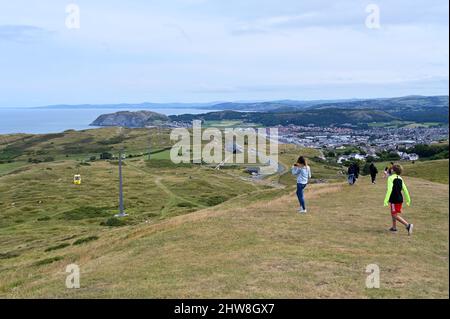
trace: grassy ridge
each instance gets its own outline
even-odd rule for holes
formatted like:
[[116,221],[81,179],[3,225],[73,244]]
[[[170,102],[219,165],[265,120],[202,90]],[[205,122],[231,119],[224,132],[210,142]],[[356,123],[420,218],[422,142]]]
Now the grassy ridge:
[[[119,220],[112,217],[117,211],[117,163],[113,161],[96,161],[83,165],[69,157],[53,162],[31,165],[19,161],[16,167],[0,165],[0,203],[0,297],[200,297],[409,297],[448,298],[448,161],[419,162],[405,165],[405,172],[414,204],[404,212],[416,224],[416,234],[409,239],[403,232],[395,235],[387,233],[391,216],[382,205],[385,190],[384,182],[372,186],[364,176],[354,188],[339,182],[308,186],[306,196],[310,213],[304,216],[296,214],[297,203],[293,191],[295,180],[288,171],[264,180],[250,180],[239,167],[217,171],[205,166],[188,164],[175,165],[168,158],[168,151],[153,154],[150,162],[144,157],[126,159],[124,169],[125,208],[131,217]],[[314,158],[320,155],[319,151],[285,145],[280,147],[280,161],[288,168],[300,154],[309,157],[314,178],[338,182],[345,180],[339,167],[323,164]],[[382,287],[378,290],[364,289],[365,268],[368,263],[378,263],[381,269]],[[74,262],[81,266],[81,290],[65,289],[65,265]],[[108,135],[112,128],[90,131],[95,139],[87,143],[89,148],[104,139],[117,150],[125,142]],[[137,130],[126,143],[136,149],[145,146],[147,132]],[[40,151],[46,143],[54,143],[56,150],[65,142],[53,140],[32,146],[33,151]],[[72,185],[73,173],[82,174],[82,185]],[[69,132],[69,136],[85,139],[86,133]],[[154,148],[165,146],[155,142]]]
[[404,165],[405,172],[405,176],[418,177],[430,181],[439,183],[448,184],[449,182],[449,160],[437,160],[435,161],[417,162],[414,164],[409,163]]
[[[57,250],[37,264],[30,264],[29,259],[22,259],[22,267],[14,271],[8,270],[15,263],[14,258],[6,259],[0,277],[2,295],[10,297],[42,296],[49,297],[131,297],[176,298],[193,297],[318,298],[352,297],[360,298],[448,298],[448,185],[431,183],[425,184],[419,179],[409,179],[409,185],[413,198],[413,206],[405,210],[405,217],[416,223],[416,233],[409,238],[403,230],[393,235],[387,231],[390,221],[389,212],[382,205],[384,185],[370,185],[368,178],[364,178],[354,187],[338,185],[310,185],[307,194],[310,214],[303,216],[296,214],[296,200],[293,194],[237,206],[230,203],[217,210],[208,209],[191,214],[177,217],[158,224],[129,226],[118,231],[106,231],[97,240],[78,246],[69,246],[64,253]],[[65,274],[63,270],[66,264],[76,261],[80,266],[82,274],[81,289],[71,290],[64,287]],[[381,289],[365,289],[365,266],[377,263],[381,270]],[[34,274],[24,279],[30,272]]]
[[[398,162],[403,166],[404,170],[404,176],[421,178],[425,180],[439,183],[448,184],[449,182],[449,160],[435,160],[431,161],[416,161],[414,164],[410,162]],[[378,163],[375,163],[379,171],[379,176],[383,176],[382,175],[384,168],[391,164],[388,162],[382,162]]]

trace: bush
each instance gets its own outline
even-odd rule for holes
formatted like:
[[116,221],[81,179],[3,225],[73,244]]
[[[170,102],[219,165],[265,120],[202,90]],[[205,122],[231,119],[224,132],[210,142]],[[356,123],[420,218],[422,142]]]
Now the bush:
[[107,152],[104,152],[100,154],[100,159],[105,160],[112,159],[113,155],[111,153]]
[[30,163],[37,164],[42,162],[41,160],[34,158],[29,158],[28,161]]
[[226,201],[227,199],[227,198],[223,196],[217,195],[218,196],[213,196],[206,198],[205,203],[209,206],[215,206],[220,204]]
[[126,225],[126,221],[123,220],[115,217],[111,217],[105,221],[100,223],[101,226],[117,227],[124,226]]
[[99,141],[98,144],[103,145],[109,145],[118,144],[123,142],[128,139],[128,138],[122,135],[118,135],[120,136],[111,137],[110,139]]
[[53,257],[41,260],[35,263],[34,266],[39,266],[43,265],[50,264],[57,261],[61,260],[64,258],[61,256],[57,256]]
[[93,241],[99,239],[99,237],[97,236],[88,236],[90,237],[81,238],[77,240],[72,244],[75,245],[79,245],[90,242],[91,241]]
[[376,154],[379,156],[379,161],[397,161],[401,159],[401,158],[396,152],[388,151],[383,151],[379,153]]
[[94,218],[101,217],[105,217],[111,214],[107,211],[111,208],[107,207],[99,207],[83,206],[78,208],[77,208],[63,213],[62,219],[69,220],[78,220]]
[[0,259],[7,259],[14,258],[20,256],[20,254],[16,252],[8,252],[4,253],[0,253]]
[[45,248],[45,252],[49,252],[55,250],[62,249],[71,245],[67,243],[63,243],[61,244],[47,248],[46,250]]
[[424,158],[434,157],[436,159],[440,159],[449,158],[448,155],[449,148],[448,144],[440,144],[430,145],[422,144],[418,144],[408,150],[409,153],[415,153],[419,155],[419,157]]
[[174,163],[170,160],[162,159],[164,160],[154,160],[146,161],[146,165],[150,168],[182,168],[180,167],[186,168],[190,168],[194,166],[193,164],[189,163],[182,163],[176,164]]
[[177,204],[177,207],[188,208],[198,207],[194,204],[189,202],[181,202]]

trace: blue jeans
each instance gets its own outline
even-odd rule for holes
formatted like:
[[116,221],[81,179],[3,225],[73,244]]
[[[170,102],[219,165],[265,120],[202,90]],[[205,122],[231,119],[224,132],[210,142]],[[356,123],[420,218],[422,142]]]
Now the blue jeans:
[[348,183],[351,185],[355,184],[356,180],[355,174],[349,174],[348,179]]
[[304,189],[306,188],[307,184],[303,184],[297,183],[297,192],[296,192],[300,205],[302,209],[306,209],[306,207],[304,197]]

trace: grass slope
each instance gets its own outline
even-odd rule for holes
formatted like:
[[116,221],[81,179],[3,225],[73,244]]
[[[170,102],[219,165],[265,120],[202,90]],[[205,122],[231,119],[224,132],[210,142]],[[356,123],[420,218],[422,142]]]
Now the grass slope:
[[409,164],[404,165],[405,171],[405,176],[418,177],[427,180],[440,183],[447,184],[449,183],[449,160],[437,160],[435,161],[416,162],[415,164],[407,163]]
[[[209,208],[153,224],[141,224],[102,232],[98,239],[81,245],[68,247],[41,255],[44,260],[37,265],[31,255],[16,262],[14,258],[4,259],[0,273],[0,294],[5,297],[195,297],[217,297],[334,298],[420,297],[427,298],[448,298],[448,190],[448,186],[412,178],[407,179],[413,200],[413,206],[405,209],[405,217],[417,224],[414,236],[408,237],[404,231],[394,234],[389,234],[390,214],[382,205],[385,184],[370,185],[368,178],[364,178],[354,187],[338,183],[309,186],[307,193],[310,214],[302,216],[296,213],[296,199],[292,193],[274,198],[262,199],[246,204],[242,197],[213,209]],[[76,290],[65,289],[65,265],[74,261],[81,266],[81,288]],[[365,289],[365,267],[373,262],[381,268],[381,289]]]
[[[449,160],[448,159],[444,160],[422,161],[417,161],[413,164],[412,162],[408,161],[407,162],[401,161],[397,162],[404,168],[404,175],[410,177],[417,177],[426,180],[439,183],[448,184],[449,182]],[[379,171],[379,177],[383,176],[384,168],[390,166],[390,162],[378,162],[380,163],[375,163]]]
[[[291,298],[314,297],[448,297],[448,161],[419,162],[404,165],[407,182],[413,198],[413,206],[406,209],[406,216],[416,223],[416,234],[410,239],[402,232],[396,235],[387,233],[391,217],[382,204],[385,184],[370,185],[366,176],[354,188],[341,183],[345,178],[340,167],[320,163],[320,151],[285,145],[280,146],[280,161],[286,169],[266,179],[252,179],[243,172],[243,167],[231,167],[217,171],[205,166],[172,164],[168,151],[152,154],[150,163],[145,156],[126,159],[124,169],[125,209],[131,216],[122,220],[111,218],[117,211],[117,161],[97,161],[82,163],[76,160],[99,152],[102,147],[115,152],[124,146],[135,155],[147,151],[149,138],[152,133],[152,150],[163,149],[169,145],[167,133],[108,128],[48,135],[11,135],[0,138],[0,152],[4,158],[14,158],[15,162],[0,165],[0,297],[239,297],[286,297]],[[308,186],[307,195],[310,214],[302,217],[296,213],[297,204],[294,194],[295,180],[287,170],[300,154],[310,158],[314,181],[335,182]],[[377,263],[381,269],[381,290],[364,289],[365,267],[370,263]],[[65,289],[65,266],[76,262],[81,268],[81,290]],[[26,163],[28,156],[43,157],[55,156],[56,161],[37,164]],[[82,175],[82,186],[72,185],[73,175],[78,172]]]

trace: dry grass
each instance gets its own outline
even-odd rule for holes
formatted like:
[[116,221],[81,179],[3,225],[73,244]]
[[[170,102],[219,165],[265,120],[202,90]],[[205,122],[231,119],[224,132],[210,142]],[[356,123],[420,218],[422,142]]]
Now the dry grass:
[[[307,194],[310,214],[302,216],[296,213],[296,199],[292,194],[244,205],[238,200],[236,205],[226,203],[214,209],[207,209],[154,224],[142,224],[108,231],[101,235],[99,240],[67,250],[62,260],[36,268],[26,261],[14,269],[3,269],[0,276],[2,295],[8,297],[118,297],[181,298],[192,297],[320,298],[374,298],[383,297],[406,298],[448,298],[448,186],[416,179],[406,179],[413,198],[413,207],[405,209],[405,216],[417,225],[415,234],[410,238],[402,231],[395,235],[388,232],[390,215],[382,205],[384,185],[370,185],[366,179],[353,187],[345,185],[310,185]],[[81,290],[66,290],[64,267],[70,262],[77,262],[81,268]],[[371,263],[377,263],[381,269],[381,289],[365,289],[365,266]]]
[[[176,166],[166,159],[167,153],[154,155],[150,164],[142,157],[125,160],[125,207],[130,216],[122,227],[108,227],[99,225],[116,212],[117,200],[117,164],[99,160],[83,167],[74,158],[84,158],[100,145],[114,151],[122,147],[121,137],[126,137],[128,149],[138,152],[147,148],[149,134],[147,130],[118,131],[116,127],[82,132],[68,131],[62,136],[38,136],[24,144],[15,136],[7,136],[0,144],[0,149],[12,143],[16,145],[8,154],[18,153],[23,161],[29,154],[44,150],[61,161],[32,165],[22,162],[0,165],[0,297],[14,298],[25,297],[75,298],[126,297],[183,298],[187,297],[286,298],[448,298],[448,209],[448,170],[442,169],[449,161],[437,161],[406,166],[406,180],[413,198],[413,207],[405,209],[405,217],[416,224],[414,236],[408,237],[403,230],[397,234],[389,234],[390,214],[382,205],[385,188],[384,182],[373,186],[365,176],[353,187],[341,183],[309,185],[307,189],[308,215],[299,215],[296,211],[298,205],[294,193],[295,179],[288,173],[256,182],[243,177],[241,169],[226,169],[219,171],[197,166]],[[313,158],[318,155],[317,151],[283,145],[280,160],[287,167],[301,154]],[[81,289],[73,290],[65,288],[65,266],[76,262],[81,268]],[[381,289],[369,290],[365,288],[365,267],[373,262],[381,267]],[[314,177],[337,181],[344,179],[338,168],[312,162]],[[85,146],[80,153],[66,159],[65,151],[72,145]],[[82,186],[74,186],[70,180],[79,169],[83,178]],[[160,139],[155,134],[152,141],[158,148],[168,145],[167,136]],[[272,183],[284,183],[287,187],[269,188]]]

